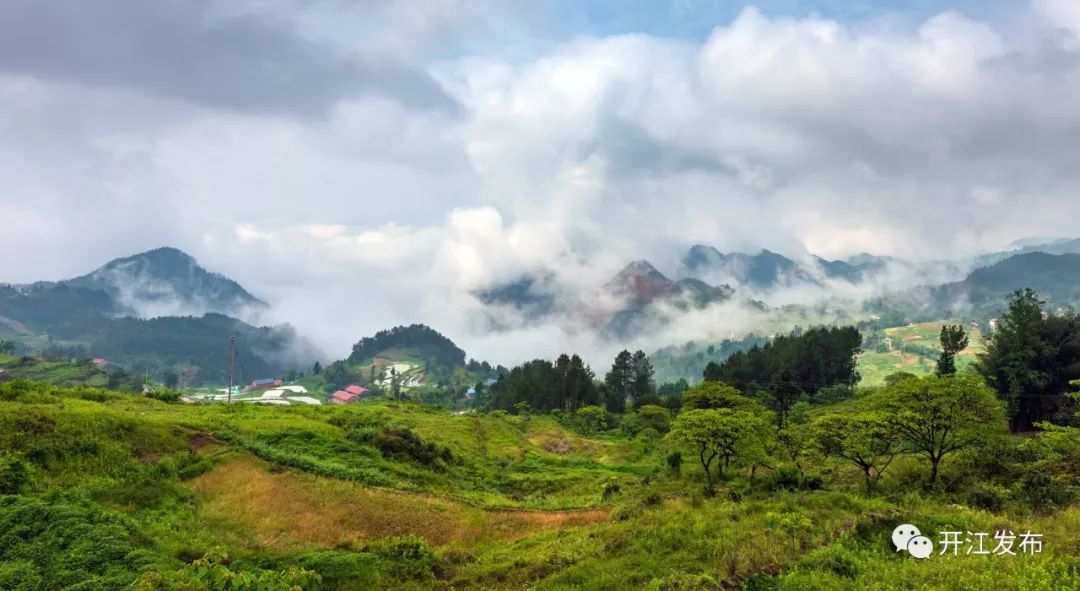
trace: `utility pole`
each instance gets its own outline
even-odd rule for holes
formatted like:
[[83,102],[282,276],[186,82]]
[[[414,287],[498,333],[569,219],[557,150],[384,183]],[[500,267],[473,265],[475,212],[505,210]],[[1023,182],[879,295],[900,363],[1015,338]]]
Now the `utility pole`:
[[228,395],[228,403],[231,403],[234,378],[235,341],[235,335],[231,335],[229,343],[229,372]]

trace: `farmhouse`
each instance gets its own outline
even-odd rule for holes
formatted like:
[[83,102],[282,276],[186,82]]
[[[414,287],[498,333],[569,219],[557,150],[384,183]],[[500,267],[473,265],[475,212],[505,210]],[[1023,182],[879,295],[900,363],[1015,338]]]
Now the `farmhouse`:
[[359,396],[343,390],[338,390],[331,395],[329,402],[333,404],[347,404],[355,402],[359,399]]

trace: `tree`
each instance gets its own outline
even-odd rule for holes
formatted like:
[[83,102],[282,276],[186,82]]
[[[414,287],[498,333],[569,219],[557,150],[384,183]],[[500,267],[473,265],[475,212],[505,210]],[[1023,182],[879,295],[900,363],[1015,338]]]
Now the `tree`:
[[637,410],[637,414],[641,421],[646,427],[654,429],[660,433],[666,433],[670,428],[671,414],[666,408],[656,405],[644,405]]
[[[820,388],[840,384],[853,386],[859,378],[855,368],[863,337],[855,327],[819,327],[803,331],[797,330],[788,335],[781,335],[761,346],[755,346],[745,351],[736,351],[721,364],[710,362],[703,374],[705,380],[731,383],[748,393],[762,386],[773,384],[774,395],[777,385],[783,385],[786,389],[803,391],[812,396]],[[790,393],[782,392],[786,399]]]
[[653,382],[654,370],[648,357],[642,350],[638,350],[632,356],[631,362],[632,370],[632,387],[631,398],[636,399],[641,397],[653,395],[655,392],[655,383]]
[[585,434],[591,434],[601,430],[606,424],[606,413],[605,409],[599,406],[591,405],[582,407],[576,410],[574,414],[574,420]]
[[871,397],[872,408],[878,410],[908,449],[925,457],[931,466],[928,484],[933,485],[937,479],[940,461],[948,455],[971,447],[993,435],[1002,425],[1003,415],[1000,403],[989,388],[975,376],[940,376],[932,375],[921,378],[905,380],[880,390]]
[[15,353],[16,349],[16,345],[14,342],[0,339],[0,354],[5,354],[10,355]]
[[[635,379],[634,367],[632,354],[627,350],[623,350],[616,357],[610,370],[605,376],[604,381],[613,396],[619,397],[624,405],[627,399],[631,397]],[[607,409],[612,410],[610,403]]]
[[873,489],[883,473],[901,449],[901,442],[898,433],[881,413],[869,412],[834,414],[821,417],[812,424],[812,439],[817,448],[825,455],[840,458],[857,466],[864,473],[865,489],[868,495]]
[[312,374],[317,375],[322,371],[322,367],[319,361],[316,361],[313,366],[312,370]]
[[941,331],[939,339],[942,350],[938,359],[936,373],[939,375],[952,375],[956,373],[955,358],[956,354],[964,350],[968,345],[968,337],[962,326],[958,325],[943,325]]
[[986,353],[980,356],[976,368],[1004,403],[1011,431],[1030,431],[1039,421],[1072,420],[1067,393],[1071,388],[1069,382],[1080,377],[1080,318],[1072,315],[1044,317],[1042,311],[1043,302],[1032,289],[1017,290],[1011,297],[1007,313],[1003,316],[988,343]]
[[754,400],[742,395],[739,390],[727,384],[716,382],[703,382],[686,391],[683,395],[683,408],[688,410],[699,409],[716,409],[720,408],[739,409],[747,409],[759,406]]
[[717,460],[717,472],[720,477],[731,460],[739,455],[740,451],[753,444],[753,440],[759,435],[761,426],[764,422],[760,414],[745,410],[733,410],[729,408],[718,409],[694,409],[682,413],[673,421],[671,430],[666,437],[671,444],[693,448],[697,453],[710,487],[713,481],[712,470],[713,462]]

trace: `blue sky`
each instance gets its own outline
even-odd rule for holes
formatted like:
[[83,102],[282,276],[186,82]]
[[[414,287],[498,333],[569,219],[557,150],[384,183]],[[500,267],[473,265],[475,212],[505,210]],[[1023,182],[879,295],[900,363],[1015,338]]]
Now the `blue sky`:
[[[849,23],[871,22],[885,18],[913,27],[939,12],[956,11],[975,19],[996,23],[1007,23],[1027,14],[1023,3],[1015,0],[955,0],[951,2],[932,0],[762,0],[755,2],[740,2],[721,0],[676,0],[672,1],[626,0],[590,0],[584,2],[581,14],[570,19],[579,29],[597,35],[640,33],[699,40],[704,39],[715,26],[727,24],[745,8],[751,6],[770,16],[802,17],[814,15]],[[577,9],[567,8],[572,14]]]

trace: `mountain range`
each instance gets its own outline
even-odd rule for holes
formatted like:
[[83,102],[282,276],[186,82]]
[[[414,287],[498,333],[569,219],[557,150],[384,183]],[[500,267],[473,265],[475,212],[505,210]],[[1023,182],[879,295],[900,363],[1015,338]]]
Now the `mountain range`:
[[[133,372],[183,372],[189,384],[223,381],[227,374],[226,352],[229,336],[238,336],[238,380],[278,375],[289,369],[303,369],[322,357],[314,346],[289,325],[259,326],[254,320],[269,306],[233,280],[203,268],[194,258],[175,248],[160,248],[111,261],[87,274],[66,280],[19,285],[0,285],[0,339],[16,341],[25,352],[49,350],[67,357],[102,357]],[[554,313],[613,341],[655,334],[682,313],[734,301],[765,313],[771,308],[765,302],[781,289],[806,285],[828,288],[839,282],[852,285],[873,279],[905,261],[863,253],[840,261],[810,255],[796,260],[765,249],[753,254],[724,252],[700,243],[687,249],[675,276],[670,278],[646,260],[633,261],[588,293],[579,293],[558,284],[557,273],[541,271],[473,293],[485,310],[511,309],[527,322],[546,322]],[[1056,240],[1042,244],[1027,242],[1015,250],[976,258],[974,270],[955,281],[935,282],[891,292],[860,305],[823,296],[818,304],[777,306],[773,311],[791,323],[822,322],[842,307],[848,319],[873,315],[895,323],[960,318],[982,321],[1000,315],[1009,292],[1026,286],[1037,290],[1051,308],[1074,309],[1080,305],[1080,251],[1080,240]]]
[[200,266],[194,258],[175,248],[161,248],[108,262],[96,270],[73,279],[24,285],[0,285],[0,337],[20,343],[24,350],[49,350],[53,356],[70,358],[97,357],[133,372],[174,373],[185,375],[188,383],[223,382],[229,373],[226,358],[230,336],[237,336],[236,375],[241,380],[272,376],[290,368],[303,367],[320,356],[315,347],[288,325],[258,327],[246,322],[268,307],[234,281]]

